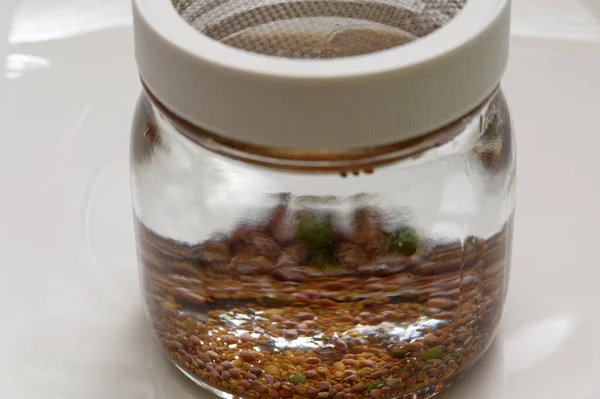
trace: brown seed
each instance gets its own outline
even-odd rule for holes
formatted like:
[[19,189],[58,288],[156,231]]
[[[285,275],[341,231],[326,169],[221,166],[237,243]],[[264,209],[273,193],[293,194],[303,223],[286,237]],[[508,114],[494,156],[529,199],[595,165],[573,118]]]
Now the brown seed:
[[454,316],[454,312],[452,311],[445,311],[436,314],[436,318],[441,320],[444,319],[452,319]]
[[311,386],[306,391],[306,396],[309,397],[313,398],[314,397],[319,393],[317,389],[316,388]]
[[400,317],[398,313],[393,311],[385,311],[382,315],[383,319],[387,321],[394,321],[399,319]]
[[246,380],[243,380],[239,382],[240,383],[238,384],[246,389],[250,388],[250,382]]
[[306,393],[306,389],[302,386],[301,385],[297,385],[295,386],[294,387],[294,391],[299,395],[304,395]]
[[339,384],[334,385],[333,388],[337,391],[339,392],[340,391],[344,390],[344,386],[343,385],[338,383]]
[[337,305],[337,302],[335,302],[329,299],[325,298],[321,298],[321,299],[317,301],[317,304],[322,307],[332,307]]
[[331,389],[331,385],[329,382],[325,381],[321,381],[316,384],[316,388],[320,391],[322,392],[324,391],[328,391]]
[[247,276],[256,276],[268,273],[274,268],[273,262],[264,256],[255,256],[257,255],[243,253],[235,256],[232,260],[229,266],[229,271],[238,275]]
[[381,398],[382,394],[382,390],[380,389],[372,389],[370,393],[371,398],[376,399],[377,399]]
[[168,348],[172,350],[181,349],[183,348],[182,344],[176,341],[168,341],[167,344]]
[[240,369],[236,367],[229,370],[230,375],[234,378],[238,378],[241,377],[241,369]]
[[426,373],[423,371],[421,371],[417,373],[416,378],[418,382],[423,382],[426,378]]
[[257,367],[251,367],[249,371],[253,374],[259,377],[262,375],[263,371],[261,368]]
[[341,399],[346,397],[346,393],[344,392],[338,392],[334,395],[334,399]]
[[206,353],[212,360],[216,360],[219,359],[219,355],[215,352],[213,351],[207,351]]
[[434,367],[428,370],[427,373],[430,377],[436,377],[440,375],[441,374],[439,369]]
[[308,378],[316,378],[318,376],[318,372],[315,370],[308,370],[305,372],[305,376]]
[[245,392],[245,391],[244,387],[240,386],[239,386],[236,388],[236,392],[240,394],[246,393]]
[[369,376],[370,378],[376,380],[386,377],[390,374],[389,370],[383,369],[381,370],[379,370],[373,373]]
[[224,370],[225,371],[222,371],[221,375],[221,379],[225,380],[229,380],[231,377],[230,373],[228,371]]
[[357,363],[356,360],[352,359],[343,359],[342,361],[346,366],[350,366],[354,367]]
[[254,361],[255,359],[255,355],[252,351],[242,350],[240,353],[240,358],[244,361],[249,363]]
[[297,322],[293,321],[286,321],[283,323],[286,328],[291,329],[295,328],[298,324]]
[[426,345],[431,346],[436,346],[439,340],[440,339],[436,336],[432,334],[428,334],[423,340]]
[[423,349],[425,343],[418,341],[411,343],[411,348],[413,352],[417,352]]
[[297,302],[310,302],[310,299],[308,295],[304,293],[301,293],[295,292],[291,294],[291,297],[292,301]]
[[192,291],[182,287],[177,287],[179,288],[175,288],[175,292],[177,295],[179,297],[190,303],[198,305],[203,305],[206,301],[204,297],[193,292]]
[[415,386],[417,381],[415,377],[413,376],[414,377],[410,377],[406,382],[406,386],[409,388],[411,388]]
[[283,331],[283,337],[289,340],[293,340],[297,338],[299,335],[297,330],[293,329],[288,329]]
[[254,341],[254,339],[250,333],[246,332],[245,332],[240,335],[240,340],[244,343]]
[[358,368],[373,367],[374,363],[372,360],[364,359],[362,360],[360,360],[358,364]]
[[459,289],[458,287],[450,290],[445,290],[432,293],[431,296],[432,298],[441,297],[454,297],[458,298],[460,294],[460,287]]
[[210,379],[215,380],[219,379],[220,375],[216,370],[211,370],[209,374]]
[[276,314],[272,316],[271,319],[274,322],[282,322],[284,320],[283,317],[278,314]]
[[319,398],[327,398],[329,396],[329,392],[319,392],[317,396]]
[[365,384],[361,382],[358,383],[352,386],[352,390],[355,392],[359,392],[364,391],[365,387]]
[[197,356],[202,362],[207,363],[211,362],[211,357],[207,354],[202,352],[197,355]]
[[338,371],[343,371],[345,370],[345,366],[343,362],[337,362],[332,366]]
[[267,392],[270,397],[274,398],[278,398],[279,396],[279,392],[274,389],[269,388]]
[[297,319],[302,321],[313,320],[316,318],[315,314],[307,312],[299,312],[296,316]]
[[434,308],[445,309],[452,308],[456,307],[457,303],[457,302],[454,301],[446,298],[440,297],[435,297],[437,298],[432,298],[428,300],[425,304],[425,306]]
[[424,313],[426,316],[438,318],[437,315],[441,313],[442,311],[441,309],[437,308],[427,308]]
[[238,343],[238,338],[232,335],[227,335],[226,337],[225,335],[224,342],[229,345],[230,345]]
[[221,368],[222,366],[223,370],[228,370],[234,367],[230,361],[225,361],[221,363]]
[[305,363],[309,364],[313,364],[313,365],[322,363],[321,362],[321,360],[319,358],[315,357],[310,357],[306,359],[305,358]]
[[402,372],[401,376],[401,380],[405,382],[410,378],[412,377],[412,373],[409,371],[406,370]]
[[304,291],[309,297],[312,300],[317,299],[321,297],[321,293],[315,290],[310,289],[305,291]]
[[463,290],[467,290],[477,285],[478,281],[476,277],[472,275],[465,275],[462,280],[462,286]]
[[328,282],[322,285],[320,288],[326,291],[340,291],[348,288],[348,286],[347,285],[343,283],[338,281],[333,281],[335,282]]
[[191,343],[198,346],[202,344],[201,340],[195,335],[191,335],[189,339]]

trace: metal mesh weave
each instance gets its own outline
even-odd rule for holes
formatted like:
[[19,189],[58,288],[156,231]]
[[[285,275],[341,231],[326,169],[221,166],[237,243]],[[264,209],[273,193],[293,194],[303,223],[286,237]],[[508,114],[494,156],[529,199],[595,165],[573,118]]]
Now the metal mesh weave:
[[186,21],[200,32],[212,38],[237,48],[263,54],[292,58],[334,58],[364,54],[391,48],[425,36],[446,24],[462,9],[467,0],[311,0],[307,1],[283,0],[171,0],[175,8]]

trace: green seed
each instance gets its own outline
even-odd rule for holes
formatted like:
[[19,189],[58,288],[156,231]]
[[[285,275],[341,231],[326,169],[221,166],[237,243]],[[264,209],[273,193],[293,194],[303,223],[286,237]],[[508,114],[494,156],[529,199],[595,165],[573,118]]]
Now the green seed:
[[444,355],[444,351],[441,347],[438,347],[427,350],[423,355],[421,360],[426,361],[434,359],[440,359]]
[[384,385],[382,381],[378,380],[377,380],[366,385],[366,389],[369,393],[370,392],[374,389],[383,387]]
[[393,251],[398,252],[404,255],[410,256],[415,254],[418,250],[420,245],[420,241],[416,232],[413,228],[409,227],[402,227],[392,232],[391,242],[391,246]]
[[466,237],[465,244],[468,245],[473,245],[475,242],[475,236],[471,236],[473,235]]
[[301,384],[305,382],[305,376],[301,374],[295,374],[290,377],[289,378],[289,382],[290,382],[296,385],[297,384]]
[[407,354],[411,352],[411,350],[409,346],[405,346],[403,347],[397,347],[393,349],[391,353],[392,357],[401,359],[405,357]]
[[329,268],[333,263],[334,258],[333,245],[333,216],[329,213],[320,213],[316,214],[312,213],[299,215],[296,221],[297,224],[296,233],[298,240],[304,244],[308,252],[308,263],[322,270]]
[[446,364],[450,362],[451,361],[458,361],[458,357],[456,356],[447,356],[443,358],[444,363]]

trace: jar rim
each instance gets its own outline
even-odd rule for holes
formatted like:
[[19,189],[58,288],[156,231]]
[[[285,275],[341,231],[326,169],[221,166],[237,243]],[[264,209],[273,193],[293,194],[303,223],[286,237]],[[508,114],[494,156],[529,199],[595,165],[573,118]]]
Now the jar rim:
[[381,146],[334,149],[301,149],[295,148],[262,146],[230,139],[193,124],[175,114],[157,99],[142,79],[142,85],[148,100],[175,129],[193,142],[211,151],[232,159],[260,166],[296,172],[339,173],[344,176],[350,174],[371,173],[376,168],[409,158],[417,158],[429,150],[448,143],[458,137],[468,125],[474,122],[481,123],[477,118],[493,100],[497,96],[502,94],[500,86],[478,106],[462,117],[441,128],[412,139]]

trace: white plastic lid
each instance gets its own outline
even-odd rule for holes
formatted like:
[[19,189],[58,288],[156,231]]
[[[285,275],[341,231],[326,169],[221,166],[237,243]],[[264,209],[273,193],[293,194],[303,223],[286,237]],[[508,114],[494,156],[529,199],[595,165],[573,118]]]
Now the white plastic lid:
[[[136,56],[141,77],[151,94],[174,114],[212,133],[245,143],[273,147],[312,149],[340,149],[370,147],[401,142],[437,130],[467,114],[483,102],[498,86],[508,58],[510,15],[510,0],[469,0],[460,11],[443,26],[419,39],[390,49],[362,55],[332,59],[295,59],[263,55],[235,48],[202,34],[183,18],[170,0],[133,0]],[[208,7],[227,3],[230,10],[243,0],[214,0]],[[419,0],[395,0],[399,4],[410,3],[413,8],[418,6]],[[393,4],[388,0],[381,0],[380,4]]]

